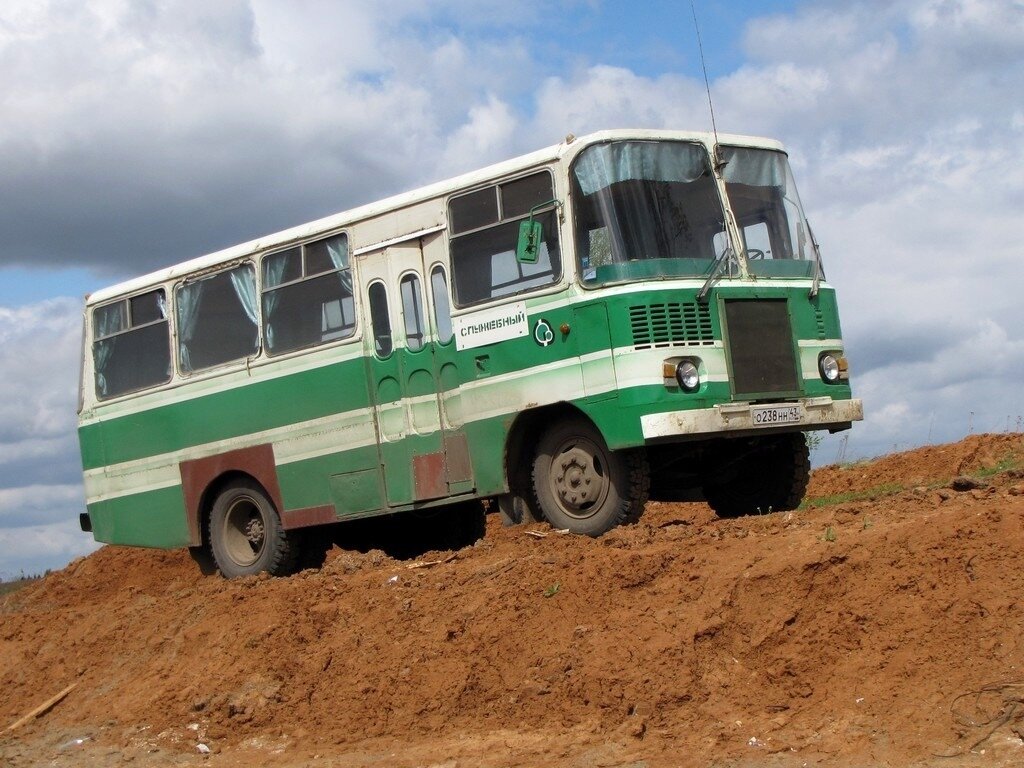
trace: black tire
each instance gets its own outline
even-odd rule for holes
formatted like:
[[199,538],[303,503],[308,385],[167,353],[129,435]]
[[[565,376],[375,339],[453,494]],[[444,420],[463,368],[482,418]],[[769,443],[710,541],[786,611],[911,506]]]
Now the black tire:
[[232,482],[220,492],[210,513],[209,530],[211,552],[219,570],[224,578],[233,578],[265,572],[275,576],[286,575],[293,571],[299,548],[297,538],[289,535],[282,527],[279,516],[272,502],[259,484],[249,479],[241,479]]
[[720,518],[726,518],[796,509],[802,501],[810,478],[809,450],[803,433],[791,434],[761,438],[743,455],[735,460],[727,480],[706,483],[703,487],[704,497]]
[[536,522],[540,519],[529,499],[515,492],[511,492],[497,497],[496,501],[498,512],[504,527]]
[[188,550],[190,556],[197,565],[204,576],[213,576],[217,571],[217,566],[211,554],[209,546],[201,546],[189,547]]
[[637,521],[642,514],[650,490],[650,472],[645,452],[641,450],[611,451],[598,430],[587,420],[578,418],[556,423],[543,434],[539,442],[533,468],[533,484],[540,512],[552,527],[594,537],[599,536],[617,526]]

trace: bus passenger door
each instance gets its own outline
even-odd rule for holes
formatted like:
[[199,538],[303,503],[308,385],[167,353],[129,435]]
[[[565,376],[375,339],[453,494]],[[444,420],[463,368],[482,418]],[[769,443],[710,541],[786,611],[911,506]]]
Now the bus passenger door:
[[438,382],[439,375],[433,354],[432,336],[428,318],[422,252],[418,240],[400,244],[359,256],[367,346],[368,373],[374,405],[373,409],[388,505],[398,506],[445,497],[450,493]]
[[449,283],[450,275],[446,259],[448,249],[442,233],[438,232],[423,239],[424,275],[428,291],[427,314],[431,329],[431,346],[441,406],[441,424],[445,457],[445,466],[449,495],[472,492],[476,486],[467,436],[465,432],[461,393],[461,383],[465,372],[460,370],[460,360],[454,337]]

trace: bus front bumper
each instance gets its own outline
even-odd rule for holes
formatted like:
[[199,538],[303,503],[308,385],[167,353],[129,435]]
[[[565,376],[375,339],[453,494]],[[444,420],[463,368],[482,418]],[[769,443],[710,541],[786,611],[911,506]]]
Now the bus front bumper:
[[821,430],[837,431],[849,428],[853,422],[863,420],[863,405],[860,399],[836,401],[826,396],[801,399],[787,403],[754,404],[747,402],[735,402],[719,404],[711,408],[650,414],[641,417],[643,437],[647,440],[691,436],[709,437],[724,433],[754,433],[766,431]]

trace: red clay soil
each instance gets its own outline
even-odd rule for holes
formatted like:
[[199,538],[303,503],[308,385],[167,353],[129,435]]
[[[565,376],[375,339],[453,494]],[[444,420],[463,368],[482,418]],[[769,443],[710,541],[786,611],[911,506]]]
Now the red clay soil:
[[798,512],[719,521],[705,505],[650,503],[641,522],[595,540],[558,534],[542,524],[504,529],[492,515],[485,540],[457,553],[430,553],[412,561],[334,549],[323,568],[280,579],[202,577],[186,553],[108,547],[0,600],[0,729],[74,682],[78,687],[48,712],[0,738],[0,765],[155,765],[292,766],[587,766],[1020,765],[1024,750],[1024,439],[1018,435],[986,435],[814,473],[807,506]]

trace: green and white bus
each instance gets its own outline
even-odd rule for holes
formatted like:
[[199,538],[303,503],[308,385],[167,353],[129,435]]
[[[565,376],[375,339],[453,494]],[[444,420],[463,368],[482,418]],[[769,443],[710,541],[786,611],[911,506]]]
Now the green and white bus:
[[640,517],[646,501],[705,498],[721,516],[796,508],[810,473],[805,431],[843,431],[862,418],[862,403],[851,396],[834,290],[827,282],[782,145],[769,139],[672,131],[618,130],[595,133],[446,181],[223,250],[87,296],[79,432],[87,505],[80,524],[100,542],[209,552],[223,576],[287,572],[349,520],[415,512],[437,523],[479,532],[485,499],[510,522],[539,518],[560,529],[595,536]]

